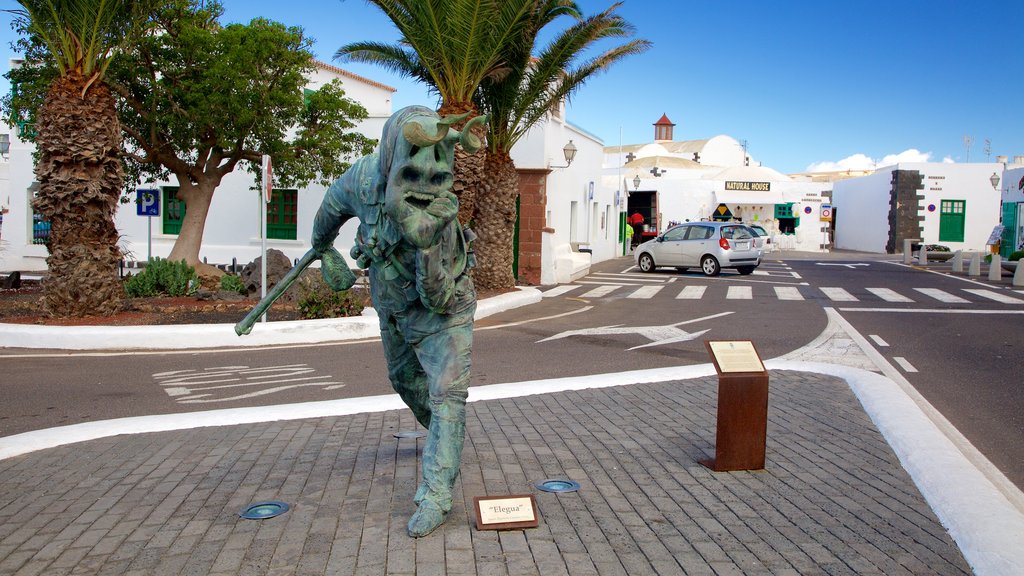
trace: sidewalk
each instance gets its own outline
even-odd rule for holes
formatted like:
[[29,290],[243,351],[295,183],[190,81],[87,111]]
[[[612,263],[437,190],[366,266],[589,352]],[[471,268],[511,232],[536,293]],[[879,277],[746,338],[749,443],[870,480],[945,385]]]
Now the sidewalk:
[[[861,352],[855,339],[832,324],[809,348],[830,350],[837,364],[824,365],[803,361],[820,355],[801,350],[765,363],[771,372],[766,470],[714,473],[697,462],[714,454],[717,380],[710,365],[703,365],[470,388],[466,445],[454,508],[443,528],[416,541],[404,534],[417,482],[423,440],[394,437],[397,432],[416,430],[415,420],[394,396],[135,418],[91,423],[0,438],[0,574],[630,574],[964,574],[1024,574],[1024,516],[975,469],[909,397]],[[503,532],[476,530],[472,504],[474,496],[535,494],[540,518],[538,528]],[[270,520],[243,520],[237,514],[252,502],[285,501],[292,509]],[[552,477],[578,481],[580,491],[556,494],[539,491],[533,484]]]
[[[406,410],[118,436],[58,447],[0,461],[4,506],[0,512],[0,573],[7,574],[628,574],[969,574],[969,566],[844,380],[819,374],[773,370],[766,471],[714,473],[697,462],[714,452],[716,380],[713,376],[481,401],[469,404],[467,440],[455,506],[444,527],[420,541],[406,537],[405,524],[412,511],[423,440],[394,438],[394,433],[414,429],[416,423]],[[476,531],[472,510],[473,496],[536,493],[541,526],[510,532]],[[266,500],[286,501],[292,510],[269,520],[242,520],[236,514],[251,503]],[[579,481],[579,492],[554,494],[537,491],[533,483],[552,477]]]

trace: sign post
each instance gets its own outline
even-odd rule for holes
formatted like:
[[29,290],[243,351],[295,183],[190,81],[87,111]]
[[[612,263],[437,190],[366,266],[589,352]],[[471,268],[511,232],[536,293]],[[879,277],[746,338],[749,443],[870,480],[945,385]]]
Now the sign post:
[[[267,294],[267,223],[268,212],[267,206],[270,202],[272,197],[273,178],[271,157],[263,154],[262,159],[261,173],[262,179],[261,202],[261,222],[260,226],[261,234],[261,298],[265,298]],[[267,317],[265,312],[261,318],[261,322],[267,322]]]
[[715,471],[759,470],[765,467],[768,396],[768,373],[751,341],[705,341],[706,347],[712,358],[719,380],[715,457],[700,463]]
[[149,263],[152,257],[152,217],[160,215],[159,189],[137,189],[137,215],[148,217],[148,233],[147,256],[147,263]]

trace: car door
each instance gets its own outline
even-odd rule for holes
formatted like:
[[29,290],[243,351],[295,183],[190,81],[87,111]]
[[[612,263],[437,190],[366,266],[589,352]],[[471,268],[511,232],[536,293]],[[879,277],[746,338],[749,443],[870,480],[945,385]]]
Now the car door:
[[686,238],[682,243],[682,266],[686,266],[691,267],[699,265],[701,257],[708,252],[710,242],[711,242],[715,232],[715,228],[711,226],[700,224],[690,225]]
[[655,255],[655,260],[659,266],[681,266],[683,259],[683,248],[685,236],[689,227],[690,226],[682,225],[671,228],[664,233],[657,244],[657,251]]

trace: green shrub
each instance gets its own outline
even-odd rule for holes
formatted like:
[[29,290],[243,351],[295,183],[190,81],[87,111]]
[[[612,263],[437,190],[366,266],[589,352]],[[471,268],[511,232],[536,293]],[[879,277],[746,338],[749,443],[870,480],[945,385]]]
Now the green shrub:
[[1021,260],[1024,256],[1024,250],[1018,250],[1009,255],[1007,259],[1009,261],[1016,261]]
[[227,274],[221,277],[220,280],[220,289],[224,291],[237,293],[243,295],[247,295],[247,290],[245,285],[240,276]]
[[936,244],[931,244],[926,246],[926,250],[929,252],[950,252],[950,248],[948,246]]
[[332,291],[317,273],[303,278],[300,284],[301,294],[297,303],[298,310],[304,319],[340,318],[360,315],[365,307],[365,297],[352,290],[337,292]]
[[175,297],[194,294],[200,284],[198,276],[193,267],[188,265],[184,260],[174,261],[159,258],[155,258],[147,264],[140,274],[131,276],[125,284],[126,291],[130,297],[149,297],[163,295]]

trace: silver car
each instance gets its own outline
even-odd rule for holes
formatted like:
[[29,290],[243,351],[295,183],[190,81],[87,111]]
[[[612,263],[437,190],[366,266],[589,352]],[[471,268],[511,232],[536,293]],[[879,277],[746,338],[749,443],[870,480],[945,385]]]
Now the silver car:
[[742,224],[726,222],[702,222],[685,223],[671,228],[654,239],[640,244],[635,251],[636,265],[644,272],[653,272],[658,266],[675,267],[681,271],[698,266],[706,276],[717,276],[723,268],[733,268],[743,275],[751,274],[761,262],[761,251],[756,244],[757,236],[752,230]]

